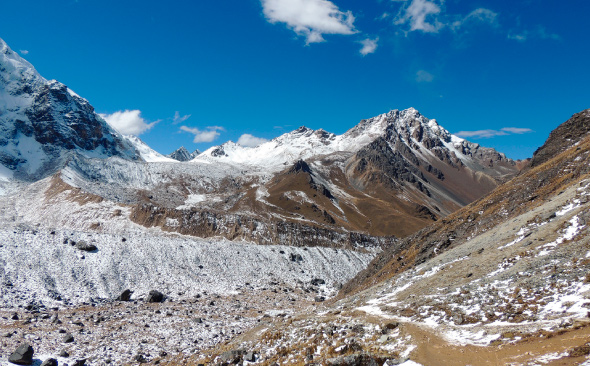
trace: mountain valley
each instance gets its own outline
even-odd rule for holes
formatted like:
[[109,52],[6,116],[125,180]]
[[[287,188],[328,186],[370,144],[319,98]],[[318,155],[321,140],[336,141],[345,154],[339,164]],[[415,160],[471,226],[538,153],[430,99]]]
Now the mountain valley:
[[590,365],[590,246],[588,231],[590,216],[590,110],[580,112],[555,129],[530,160],[514,161],[501,153],[457,137],[415,109],[395,110],[362,121],[341,135],[302,127],[252,148],[230,142],[192,153],[183,147],[164,157],[135,136],[123,135],[109,125],[87,101],[57,81],[48,81],[0,39],[0,345],[0,365],[13,365],[8,360],[20,344],[34,347],[33,365],[54,357],[58,364],[261,365]]

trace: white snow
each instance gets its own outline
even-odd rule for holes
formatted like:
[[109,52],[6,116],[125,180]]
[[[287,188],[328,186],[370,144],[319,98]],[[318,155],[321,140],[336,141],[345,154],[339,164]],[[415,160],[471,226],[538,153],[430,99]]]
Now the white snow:
[[152,149],[140,139],[138,137],[131,135],[124,135],[123,137],[129,141],[138,151],[141,157],[147,162],[160,162],[175,163],[179,163],[179,161],[165,156],[159,153]]
[[[204,291],[221,294],[231,294],[239,287],[249,283],[258,288],[272,281],[297,286],[298,280],[308,284],[313,278],[323,278],[331,288],[349,279],[368,264],[375,254],[340,249],[336,251],[328,248],[300,248],[284,246],[264,246],[241,242],[232,242],[225,240],[208,240],[132,232],[122,235],[99,234],[56,230],[54,235],[44,230],[0,229],[0,238],[3,245],[0,249],[0,279],[13,283],[13,288],[0,287],[0,307],[10,307],[35,299],[48,304],[56,304],[55,293],[74,303],[96,299],[114,299],[124,288],[132,288],[138,296],[143,296],[154,288],[169,294],[183,293],[189,297]],[[97,252],[83,253],[70,244],[64,244],[65,238],[93,243],[99,248]],[[289,259],[290,254],[302,255],[303,261],[294,262]]]
[[579,217],[575,216],[569,220],[569,226],[565,230],[562,235],[563,236],[558,237],[555,241],[549,243],[541,246],[541,250],[538,255],[543,256],[550,254],[555,247],[561,244],[565,241],[574,239],[573,238],[586,226],[580,225]]
[[9,181],[13,176],[13,171],[2,165],[0,165],[0,181]]

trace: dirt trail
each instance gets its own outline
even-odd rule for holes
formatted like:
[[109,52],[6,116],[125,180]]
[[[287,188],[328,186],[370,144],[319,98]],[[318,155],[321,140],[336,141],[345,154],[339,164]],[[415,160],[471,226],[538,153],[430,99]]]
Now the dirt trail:
[[495,366],[512,365],[540,364],[553,366],[562,365],[578,365],[585,361],[585,357],[579,357],[573,358],[565,357],[559,360],[542,363],[538,362],[528,363],[540,358],[541,356],[551,354],[561,354],[573,348],[587,343],[590,339],[590,327],[585,327],[548,338],[530,338],[514,344],[508,344],[497,346],[464,346],[450,344],[431,330],[414,324],[403,324],[403,332],[411,336],[417,347],[412,353],[411,359],[425,366],[462,366],[471,365],[476,366],[491,365]]

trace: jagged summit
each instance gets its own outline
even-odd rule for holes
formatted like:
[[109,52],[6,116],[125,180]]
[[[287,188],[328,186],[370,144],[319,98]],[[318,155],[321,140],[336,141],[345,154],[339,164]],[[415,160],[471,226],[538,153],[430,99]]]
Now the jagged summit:
[[254,148],[243,147],[230,142],[211,148],[203,153],[199,160],[204,161],[214,160],[269,169],[276,171],[283,169],[285,165],[291,165],[298,160],[306,160],[315,157],[338,153],[354,154],[378,138],[383,138],[391,144],[407,150],[413,150],[414,154],[433,155],[442,160],[455,161],[460,166],[464,165],[476,170],[482,169],[498,163],[511,165],[512,161],[493,149],[486,148],[453,135],[445,129],[434,119],[428,119],[412,107],[405,110],[396,110],[362,121],[342,135],[336,135],[320,129],[315,130],[302,126]]
[[185,162],[191,160],[201,153],[200,152],[197,148],[193,153],[191,153],[183,146],[181,146],[181,147],[170,154],[166,156],[181,162]]
[[39,74],[32,65],[10,49],[4,41],[0,39],[0,163],[3,167],[2,175],[5,179],[13,177],[26,180],[35,180],[51,174],[61,167],[72,153],[78,153],[90,157],[103,158],[115,156],[133,160],[141,159],[133,145],[98,116],[91,105],[64,85],[54,80],[48,81]]

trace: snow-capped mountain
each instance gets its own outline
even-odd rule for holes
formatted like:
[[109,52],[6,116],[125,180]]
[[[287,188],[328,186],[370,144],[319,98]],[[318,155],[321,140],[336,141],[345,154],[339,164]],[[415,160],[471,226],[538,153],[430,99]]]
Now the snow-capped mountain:
[[[301,127],[254,148],[249,148],[230,142],[208,149],[189,163],[198,166],[227,166],[229,171],[239,171],[242,176],[230,178],[235,182],[234,189],[222,188],[230,200],[220,198],[220,192],[209,192],[198,202],[189,200],[185,207],[197,207],[234,212],[269,213],[288,221],[311,222],[381,235],[407,235],[430,222],[446,215],[482,196],[519,171],[517,164],[493,149],[485,148],[450,134],[434,120],[427,118],[411,107],[404,111],[395,110],[361,122],[342,135]],[[293,167],[304,165],[308,168],[301,170]]]
[[[337,230],[340,237],[350,231],[373,235],[405,236],[482,196],[519,171],[516,163],[492,149],[484,148],[452,135],[434,120],[422,116],[416,109],[396,110],[363,121],[342,135],[302,127],[251,149],[231,142],[211,148],[195,157],[183,147],[167,157],[156,152],[137,137],[120,135],[96,114],[92,106],[61,83],[43,79],[29,63],[12,51],[2,41],[0,56],[0,74],[2,78],[0,93],[0,174],[4,179],[37,180],[61,170],[60,178],[67,184],[103,198],[133,205],[131,217],[139,224],[200,236],[239,236],[263,243],[272,242],[295,231],[301,233],[312,227],[309,235],[299,234],[298,240],[315,236],[314,230]],[[195,221],[186,225],[168,225],[170,219]],[[233,220],[253,223],[247,227],[234,228]],[[202,214],[199,220],[195,219],[194,211]],[[255,228],[261,225],[267,228],[266,232]],[[326,232],[325,238],[335,238]]]
[[94,112],[93,106],[62,84],[54,80],[48,81],[37,72],[32,65],[10,49],[4,41],[0,40],[0,174],[5,179],[13,177],[26,180],[38,179],[51,174],[63,166],[72,153],[78,153],[90,157],[104,158],[112,156],[117,156],[131,160],[141,159],[133,146]]
[[[253,148],[246,147],[230,142],[206,150],[196,161],[214,161],[232,164],[279,170],[300,160],[320,157],[339,152],[355,153],[378,138],[384,138],[394,145],[402,143],[415,154],[433,155],[442,159],[455,159],[457,164],[463,164],[475,170],[485,170],[489,165],[489,161],[511,164],[509,159],[492,149],[485,148],[453,135],[438,124],[436,120],[423,117],[414,107],[401,111],[397,110],[363,121],[342,135],[336,135],[320,129],[314,130],[304,127],[283,135]],[[490,172],[496,176],[502,175],[502,171],[491,169]],[[509,168],[504,173],[511,174],[514,170]]]
[[173,152],[166,156],[178,161],[183,162],[188,161],[194,159],[198,154],[199,156],[200,152],[197,148],[194,152],[190,153],[184,146],[181,146],[181,147]]

